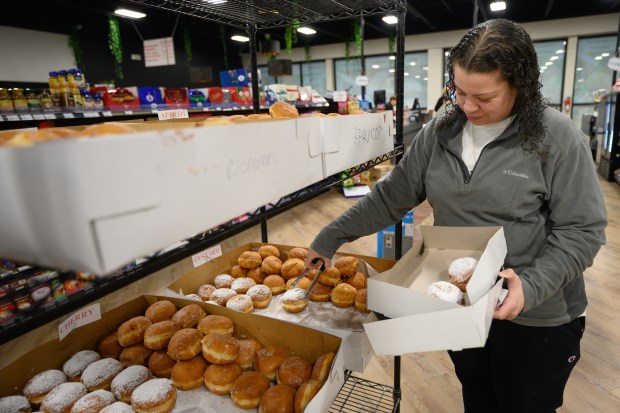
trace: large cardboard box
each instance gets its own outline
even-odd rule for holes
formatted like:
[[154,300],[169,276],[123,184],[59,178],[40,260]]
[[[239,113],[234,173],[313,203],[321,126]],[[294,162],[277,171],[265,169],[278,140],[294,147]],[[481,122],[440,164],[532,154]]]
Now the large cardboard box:
[[[31,376],[48,369],[61,369],[64,362],[77,351],[88,349],[96,350],[97,344],[103,337],[116,330],[121,323],[135,316],[143,315],[147,307],[154,302],[163,299],[169,300],[179,307],[198,303],[194,301],[168,297],[142,296],[107,312],[98,320],[74,330],[61,341],[57,340],[48,341],[0,370],[0,397],[19,393]],[[245,336],[253,337],[264,345],[277,345],[285,347],[295,354],[313,362],[322,354],[332,351],[336,354],[328,380],[306,409],[305,413],[326,413],[344,382],[343,367],[343,358],[339,338],[301,326],[279,320],[248,314],[239,313],[225,308],[199,303],[210,314],[223,315],[233,320],[235,328],[234,335],[238,337]],[[177,406],[190,407],[192,412],[201,412],[216,411],[203,404],[196,406],[188,406],[192,398],[203,402],[211,400],[222,410],[232,406],[232,401],[220,400],[228,396],[213,395],[203,388],[204,395],[200,398],[196,397],[196,391],[177,393]],[[194,393],[188,396],[189,400],[185,400],[184,393]]]
[[394,149],[393,137],[394,131],[392,118],[388,112],[360,115],[350,115],[338,117],[327,117],[321,118],[323,128],[324,172],[325,177],[338,173],[346,169],[354,167],[390,152]]
[[[342,338],[342,349],[344,360],[344,367],[349,370],[363,372],[374,354],[363,329],[355,330],[348,328],[344,325],[340,328],[336,328],[323,318],[315,320],[308,318],[302,319],[281,312],[272,315],[279,317],[288,316],[291,322],[293,318],[302,320],[300,323],[314,329],[328,333]],[[256,251],[263,243],[250,243],[231,250],[205,264],[199,266],[168,286],[168,293],[175,296],[195,293],[201,285],[210,283],[215,276],[224,273],[230,273],[231,268],[237,264],[237,259],[242,252],[250,250]],[[397,261],[353,254],[344,253],[340,255],[353,256],[364,262],[373,269],[373,273],[380,273],[392,267]],[[269,243],[285,253],[289,251],[293,246]]]
[[75,138],[42,143],[26,148],[0,148],[0,191],[3,195],[3,205],[0,211],[0,256],[47,266],[106,274],[137,258],[213,227],[317,182],[323,179],[320,134],[319,129],[308,129],[313,120],[291,119],[178,129],[173,123],[169,128],[98,138]]
[[[494,310],[501,292],[502,280],[496,280],[503,264],[507,249],[502,227],[485,227],[469,228],[420,226],[422,239],[390,269],[368,280],[368,308],[390,319],[380,320],[374,315],[367,320],[364,327],[376,355],[398,355],[414,352],[482,347],[488,335]],[[467,286],[466,301],[463,305],[450,303],[425,294],[426,287],[435,281],[448,280],[447,270],[454,259],[469,256],[479,259],[477,267]]]

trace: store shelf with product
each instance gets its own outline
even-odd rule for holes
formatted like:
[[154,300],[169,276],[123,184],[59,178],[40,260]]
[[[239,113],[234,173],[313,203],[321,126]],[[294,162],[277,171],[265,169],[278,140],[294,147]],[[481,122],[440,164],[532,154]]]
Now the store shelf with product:
[[[123,136],[97,140],[37,144],[31,148],[1,148],[4,168],[0,176],[0,187],[19,195],[18,199],[10,199],[1,214],[12,214],[0,227],[12,221],[24,225],[21,244],[12,249],[7,237],[0,253],[7,247],[23,258],[36,249],[33,245],[50,245],[44,252],[53,260],[64,254],[74,254],[74,261],[49,261],[66,268],[79,268],[80,263],[90,262],[97,269],[111,270],[119,261],[105,261],[102,246],[114,248],[118,235],[137,234],[151,238],[152,245],[140,245],[141,253],[163,247],[172,241],[190,237],[176,248],[153,256],[139,264],[128,267],[113,275],[96,281],[90,288],[58,305],[52,305],[43,313],[30,315],[0,328],[0,341],[5,342],[182,259],[202,250],[235,233],[261,222],[262,242],[267,242],[267,218],[325,190],[349,176],[333,173],[325,163],[324,144],[312,148],[313,138],[321,141],[324,122],[318,118],[299,119],[294,121],[281,121],[276,134],[273,127],[242,124],[234,126],[240,140],[234,143],[228,126],[211,128],[210,132],[182,131],[140,132],[128,139]],[[361,158],[350,158],[346,169],[353,175],[391,158],[399,159],[403,156],[402,136],[405,2],[400,0],[358,1],[318,1],[302,5],[294,14],[289,1],[230,1],[215,8],[207,2],[132,0],[133,2],[247,29],[251,34],[252,73],[256,74],[256,31],[298,22],[317,22],[397,11],[399,18],[397,44],[397,120],[395,130],[379,113],[358,118],[389,137],[390,149],[379,146]],[[105,238],[95,239],[96,249],[90,257],[78,248],[66,247],[66,232],[80,214],[70,200],[53,208],[31,198],[39,187],[42,196],[72,183],[84,192],[72,194],[97,207],[104,226],[118,218],[118,211],[100,209],[107,204],[113,207],[116,202],[137,201],[130,207],[138,214],[153,208],[142,203],[151,199],[154,205],[164,199],[175,199],[189,187],[175,184],[182,170],[198,176],[218,164],[221,174],[235,166],[247,172],[248,162],[258,165],[252,155],[242,152],[248,146],[243,139],[256,137],[261,128],[265,128],[263,136],[272,138],[264,149],[270,156],[259,162],[264,178],[253,176],[260,182],[281,182],[284,169],[288,179],[267,195],[257,187],[259,196],[250,202],[239,202],[239,196],[230,196],[231,183],[214,176],[198,179],[194,185],[195,207],[192,211],[172,208],[169,212],[178,218],[156,219],[160,225],[170,219],[180,224],[172,231],[144,231],[154,223],[146,221],[136,226],[129,221],[98,228],[97,216],[85,217],[90,231]],[[395,389],[388,389],[392,411],[397,411],[400,398],[400,357],[395,358]],[[205,206],[219,204],[222,210],[205,221],[183,227],[181,217],[204,216]],[[163,175],[174,191],[167,194],[160,191],[151,177]],[[135,252],[122,243],[115,246],[125,261],[136,258]],[[47,220],[48,212],[64,211],[69,221]],[[252,111],[259,114],[258,85],[254,81]],[[74,162],[90,171],[75,175],[66,167]],[[33,167],[44,158],[56,160],[44,163],[37,172],[13,169]],[[291,137],[303,138],[299,151],[290,149]],[[38,234],[32,220],[46,223],[49,230]],[[192,192],[188,191],[179,200],[190,206]],[[236,156],[237,165],[230,156],[225,160],[217,159],[222,152]],[[217,139],[229,141],[227,146],[211,147]],[[401,240],[396,236],[396,257],[400,258]],[[20,118],[5,119],[3,114],[3,122],[30,121]],[[92,173],[104,177],[98,182],[92,182]],[[123,111],[120,116],[142,115]],[[331,149],[346,153],[346,146]],[[99,118],[106,117],[107,112],[96,112]],[[156,232],[166,233],[164,237],[151,236]],[[108,190],[116,191],[117,196],[109,196]],[[341,122],[329,120],[336,128]],[[249,209],[242,220],[236,218]],[[265,159],[277,160],[271,166]],[[212,228],[196,235],[204,227]],[[113,159],[115,173],[109,166]],[[266,14],[259,10],[278,11]],[[30,196],[22,192],[27,187]],[[67,114],[59,114],[65,121]],[[166,167],[171,174],[166,178]],[[56,156],[71,155],[65,159]],[[25,210],[19,205],[29,205]]]

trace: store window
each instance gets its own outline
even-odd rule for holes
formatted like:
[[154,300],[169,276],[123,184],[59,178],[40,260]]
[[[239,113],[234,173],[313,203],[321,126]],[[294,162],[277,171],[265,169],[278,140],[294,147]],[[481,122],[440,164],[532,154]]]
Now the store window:
[[[427,108],[428,60],[428,52],[405,53],[404,70],[404,106],[411,109],[416,98],[417,98],[421,108]],[[366,99],[372,101],[375,90],[385,90],[386,99],[395,94],[395,57],[388,55],[381,55],[377,56],[370,56],[365,58],[366,74],[369,80],[366,90]],[[336,90],[348,90],[348,93],[358,96],[361,94],[361,88],[355,84],[355,78],[361,73],[359,59],[349,59],[348,64],[346,59],[340,59],[335,61]]]
[[261,71],[262,83],[263,86],[276,83],[285,84],[291,84],[303,86],[310,86],[322,96],[324,96],[326,85],[326,78],[325,61],[317,61],[313,62],[293,63],[292,68],[293,76],[283,76],[277,77],[269,76],[267,66],[260,66],[257,68]]
[[613,72],[607,66],[610,57],[614,55],[616,46],[616,36],[601,36],[603,37],[583,38],[578,39],[572,112],[571,117],[579,126],[583,119],[588,119],[590,115],[594,112],[594,92],[600,89],[608,89],[612,86],[613,78]]
[[566,41],[562,40],[555,41],[534,42],[534,47],[536,51],[541,75],[541,82],[543,86],[541,91],[544,98],[548,99],[549,103],[556,107],[560,107],[562,100],[562,93],[564,78]]

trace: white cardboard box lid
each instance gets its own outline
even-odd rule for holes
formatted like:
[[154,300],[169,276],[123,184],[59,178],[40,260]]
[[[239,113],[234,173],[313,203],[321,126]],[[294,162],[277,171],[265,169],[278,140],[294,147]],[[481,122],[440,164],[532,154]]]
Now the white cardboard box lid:
[[391,119],[388,119],[387,112],[362,115],[346,115],[338,117],[329,117],[319,118],[323,121],[324,153],[334,153],[353,146],[355,142],[361,140],[362,136],[357,131],[367,132],[372,129],[378,136],[368,138],[376,141],[385,139],[392,137],[391,130]]
[[467,287],[467,305],[476,302],[486,294],[495,283],[506,254],[506,245],[502,227],[439,227],[421,226],[420,231],[422,236],[419,242],[396,263],[393,268],[368,279],[368,306],[371,310],[392,318],[410,315],[457,308],[462,306],[434,298],[425,294],[426,287],[437,280],[447,280],[447,270],[451,261],[459,257],[472,256],[480,261]]

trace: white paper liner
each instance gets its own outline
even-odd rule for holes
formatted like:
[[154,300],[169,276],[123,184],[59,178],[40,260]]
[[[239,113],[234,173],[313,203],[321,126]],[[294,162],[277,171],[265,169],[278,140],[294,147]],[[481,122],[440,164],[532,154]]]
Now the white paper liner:
[[188,391],[177,390],[177,401],[171,413],[209,413],[213,412],[224,413],[239,413],[256,412],[258,409],[243,409],[239,408],[234,405],[230,396],[226,395],[217,395],[208,391],[204,386]]

